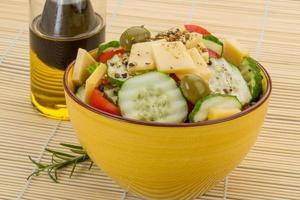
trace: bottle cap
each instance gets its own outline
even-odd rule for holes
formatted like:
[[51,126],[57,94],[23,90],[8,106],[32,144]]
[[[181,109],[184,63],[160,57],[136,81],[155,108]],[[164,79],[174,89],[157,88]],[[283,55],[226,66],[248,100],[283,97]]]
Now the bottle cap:
[[87,33],[95,29],[99,23],[96,16],[91,3],[90,0],[46,0],[46,1],[41,18],[39,26],[40,32],[48,36],[55,37],[72,37]]

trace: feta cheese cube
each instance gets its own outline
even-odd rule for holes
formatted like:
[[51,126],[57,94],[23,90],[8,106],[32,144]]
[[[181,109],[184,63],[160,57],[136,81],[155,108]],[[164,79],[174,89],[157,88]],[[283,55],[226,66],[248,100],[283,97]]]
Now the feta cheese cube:
[[177,41],[175,42],[166,42],[152,43],[152,47],[154,60],[156,64],[157,70],[160,71],[169,73],[182,72],[191,70],[196,68],[196,66],[191,57],[188,53],[186,49],[186,48],[182,42]]
[[78,51],[77,57],[75,62],[74,69],[72,76],[72,78],[73,82],[77,85],[81,85],[88,77],[89,75],[87,69],[88,66],[92,64],[96,64],[96,62],[94,58],[85,50],[80,48]]
[[142,43],[137,43],[133,45],[130,54],[128,64],[128,71],[131,72],[143,71],[147,70],[151,70],[155,69],[155,65],[153,57],[152,48],[151,44],[153,43],[151,42],[144,42]]
[[201,77],[205,80],[208,81],[211,77],[211,73],[207,66],[207,64],[203,57],[200,54],[196,48],[192,48],[188,50],[188,52],[192,58],[194,62],[197,67],[196,68],[189,71],[187,71],[183,73],[182,72],[176,73],[176,76],[180,79],[181,79],[187,74],[193,74],[197,75]]

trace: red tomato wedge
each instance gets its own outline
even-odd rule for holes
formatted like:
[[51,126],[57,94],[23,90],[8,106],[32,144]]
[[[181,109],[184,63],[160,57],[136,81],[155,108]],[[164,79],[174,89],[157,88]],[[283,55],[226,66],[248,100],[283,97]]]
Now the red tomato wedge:
[[191,102],[187,101],[188,109],[189,112],[193,112],[192,111],[194,107],[194,106]]
[[177,83],[181,80],[176,76],[177,75],[173,73],[169,75],[171,76],[170,77],[174,80],[175,80],[176,84]]
[[119,108],[104,97],[103,93],[96,89],[94,89],[91,96],[90,101],[90,105],[102,111],[103,111],[116,115],[121,116],[121,114]]
[[121,54],[122,55],[125,51],[125,49],[121,48],[122,49],[117,49],[110,51],[102,53],[99,57],[99,62],[104,63],[105,63],[115,55]]
[[107,79],[103,79],[101,83],[104,85],[109,85],[110,83],[111,82]]
[[220,58],[221,56],[217,53],[216,52],[209,49],[208,48],[209,57],[214,58]]
[[203,35],[210,35],[212,34],[205,29],[201,27],[200,26],[187,24],[188,25],[184,25],[187,31],[190,32],[196,32]]

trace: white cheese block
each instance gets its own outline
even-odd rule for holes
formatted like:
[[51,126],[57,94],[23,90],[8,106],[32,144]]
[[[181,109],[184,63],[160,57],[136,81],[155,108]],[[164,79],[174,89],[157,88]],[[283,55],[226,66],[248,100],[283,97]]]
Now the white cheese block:
[[169,73],[182,72],[188,71],[196,68],[196,66],[191,57],[188,53],[186,49],[186,48],[182,42],[177,41],[175,42],[166,42],[152,43],[152,47],[154,60],[156,64],[157,70],[160,71]]
[[186,43],[185,45],[187,49],[193,48],[198,46],[196,45],[203,43],[203,37],[202,35],[198,33],[193,32],[191,33],[186,33],[185,38],[186,36]]
[[94,58],[85,50],[80,48],[78,51],[77,56],[74,67],[74,69],[72,77],[73,82],[77,85],[81,85],[88,77],[89,73],[88,75],[87,67],[92,64],[95,64],[96,62]]
[[202,57],[204,58],[205,62],[207,62],[209,61],[209,57],[208,50],[203,41],[203,35],[202,35],[198,33],[193,32],[191,33],[187,33],[185,37],[187,38],[185,46],[188,48],[186,49],[196,48],[198,48],[197,49]]
[[200,54],[196,48],[191,48],[193,49],[189,49],[188,52],[192,58],[195,63],[197,67],[198,70],[198,68],[203,69],[207,69],[208,65],[207,67],[207,64],[204,59]]
[[90,97],[92,93],[95,88],[99,87],[101,81],[106,73],[107,69],[107,66],[105,64],[101,63],[90,76],[86,81],[85,90],[84,98],[84,102],[89,103],[90,101]]
[[208,51],[206,51],[202,52],[198,50],[201,55],[206,62],[209,63],[209,55]]
[[141,43],[137,43],[132,46],[128,62],[128,67],[127,67],[129,72],[135,72],[140,71],[151,70],[155,69],[155,65],[153,57],[152,47],[151,44],[153,42],[145,42]]
[[205,80],[207,81],[211,78],[211,74],[210,70],[209,70],[206,62],[202,56],[200,54],[196,48],[191,48],[193,49],[189,49],[188,52],[192,58],[197,67],[196,68],[186,72],[182,73],[183,72],[176,73],[176,76],[180,79],[181,79],[187,74],[193,74],[197,75],[201,77]]

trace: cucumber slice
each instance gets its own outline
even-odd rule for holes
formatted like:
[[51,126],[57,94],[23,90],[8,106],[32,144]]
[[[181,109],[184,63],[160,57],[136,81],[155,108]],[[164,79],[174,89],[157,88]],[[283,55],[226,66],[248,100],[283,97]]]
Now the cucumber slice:
[[242,106],[238,99],[235,96],[218,94],[213,94],[208,96],[204,97],[197,102],[194,108],[190,114],[189,117],[190,122],[198,122],[207,120],[208,116],[209,110],[216,107],[224,109],[237,109],[241,110]]
[[203,38],[203,42],[206,47],[211,50],[215,52],[219,55],[221,56],[223,51],[223,43],[216,37],[212,35],[204,35]]
[[85,85],[81,85],[77,90],[75,95],[81,100],[84,101],[85,93]]
[[259,98],[262,92],[262,83],[263,77],[261,74],[260,68],[258,66],[259,64],[253,59],[249,57],[245,57],[239,67],[240,70],[243,77],[246,81],[250,90],[252,97],[252,101],[257,101]]
[[115,104],[117,104],[118,96],[118,92],[120,88],[118,87],[113,87],[105,86],[104,89],[104,96],[110,101]]
[[123,117],[139,120],[155,122],[175,123],[184,122],[188,114],[188,110],[187,103],[180,90],[177,86],[175,81],[171,77],[166,74],[159,72],[149,72],[144,74],[133,77],[126,81],[123,85],[121,89],[118,94],[118,103]]
[[211,63],[212,63],[209,67],[212,73],[212,77],[209,81],[209,86],[211,90],[213,93],[226,94],[234,96],[236,96],[240,102],[244,105],[250,102],[252,98],[251,94],[246,81],[245,81],[238,68],[230,64],[223,58],[217,59],[211,58]]
[[122,56],[116,55],[111,59],[107,61],[108,69],[107,74],[113,85],[121,86],[130,76],[127,70],[126,63],[128,60],[128,56],[129,55],[125,54]]

